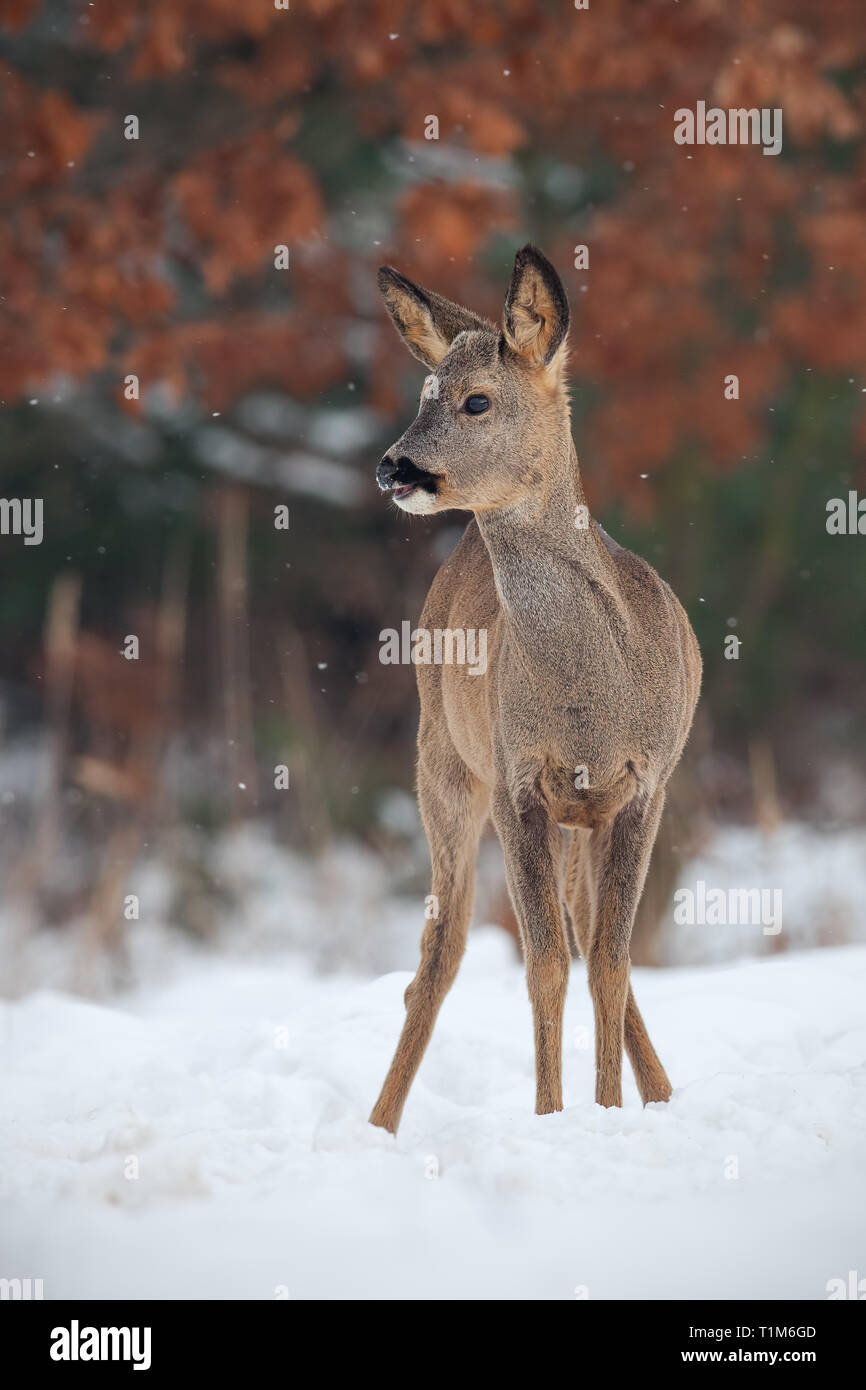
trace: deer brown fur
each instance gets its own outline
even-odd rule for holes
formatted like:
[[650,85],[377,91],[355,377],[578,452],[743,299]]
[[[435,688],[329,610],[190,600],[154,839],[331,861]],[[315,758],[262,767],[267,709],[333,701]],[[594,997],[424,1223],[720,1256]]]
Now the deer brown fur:
[[491,817],[504,851],[507,880],[521,934],[534,1022],[537,1114],[561,1109],[562,1018],[569,968],[566,922],[570,921],[587,968],[596,1030],[596,1102],[620,1106],[623,1045],[644,1103],[669,1099],[672,1088],[647,1034],[630,987],[630,936],[664,802],[666,784],[683,750],[700,690],[701,664],[697,643],[681,604],[648,563],[613,542],[587,514],[571,429],[565,370],[569,313],[565,291],[552,265],[531,245],[517,254],[501,329],[384,266],[378,280],[390,315],[411,352],[429,368],[418,415],[376,470],[379,484],[405,512],[431,513],[457,507],[475,515],[432,583],[420,627],[487,631],[487,672],[472,674],[465,665],[419,665],[418,798],[432,858],[432,900],[439,914],[423,926],[420,967],[405,993],[406,1017],[396,1052],[370,1121],[396,1133],[404,1103],[465,948],[479,839],[486,817]]

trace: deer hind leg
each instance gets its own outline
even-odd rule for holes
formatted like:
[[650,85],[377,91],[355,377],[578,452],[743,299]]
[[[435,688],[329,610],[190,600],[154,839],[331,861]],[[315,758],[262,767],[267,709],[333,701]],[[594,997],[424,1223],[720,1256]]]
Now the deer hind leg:
[[[564,896],[569,920],[572,926],[581,957],[588,963],[594,926],[595,902],[595,882],[590,843],[592,831],[572,830],[564,887]],[[626,998],[624,1017],[624,1042],[642,1102],[667,1101],[672,1093],[671,1083],[649,1037],[629,982]]]
[[536,1113],[541,1114],[562,1110],[562,1023],[570,962],[559,900],[559,862],[562,846],[561,832],[540,806],[519,815],[505,791],[495,795],[491,813],[504,850],[508,887],[520,928],[526,963],[527,982],[533,1014],[536,1068]]
[[417,973],[405,992],[406,1017],[394,1057],[369,1122],[396,1134],[405,1102],[428,1044],[440,1007],[457,973],[465,947],[473,896],[476,858],[487,807],[487,794],[455,752],[435,750],[435,765],[420,759],[418,771],[418,799],[430,849],[432,865],[432,887],[421,942],[421,960]]
[[568,877],[569,888],[574,881],[571,915],[587,967],[596,1024],[596,1102],[604,1106],[619,1106],[622,1102],[621,1081],[623,1044],[628,1054],[643,1104],[670,1099],[672,1086],[650,1040],[631,988],[629,949],[634,918],[643,887],[664,803],[664,792],[661,788],[646,805],[628,805],[605,830],[592,832],[592,842],[577,847],[578,866]]

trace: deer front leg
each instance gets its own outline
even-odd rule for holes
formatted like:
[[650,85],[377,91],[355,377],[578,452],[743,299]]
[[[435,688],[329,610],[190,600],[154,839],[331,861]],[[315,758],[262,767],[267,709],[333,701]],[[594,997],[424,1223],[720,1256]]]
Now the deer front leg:
[[592,855],[596,886],[593,934],[586,954],[589,986],[594,1006],[596,1037],[596,1103],[609,1107],[622,1105],[622,1062],[624,1041],[627,1045],[643,1101],[669,1099],[671,1086],[649,1039],[630,988],[630,943],[634,918],[643,888],[664,802],[664,792],[662,788],[646,803],[633,802],[619,812],[611,826],[593,832]]
[[558,862],[562,847],[560,829],[551,823],[543,807],[535,807],[519,815],[504,789],[493,798],[493,819],[503,847],[509,890],[520,928],[526,963],[527,984],[533,1013],[536,1067],[536,1113],[544,1114],[563,1109],[561,1074],[562,1054],[562,1024],[570,961],[560,909],[558,886]]
[[486,795],[456,754],[445,754],[436,747],[431,758],[419,760],[418,779],[419,804],[430,848],[432,864],[432,891],[428,903],[428,914],[421,940],[421,960],[417,973],[405,992],[406,1017],[394,1057],[369,1122],[396,1134],[405,1102],[428,1044],[440,1007],[457,973],[464,952],[472,904],[476,860],[481,829],[486,812]]

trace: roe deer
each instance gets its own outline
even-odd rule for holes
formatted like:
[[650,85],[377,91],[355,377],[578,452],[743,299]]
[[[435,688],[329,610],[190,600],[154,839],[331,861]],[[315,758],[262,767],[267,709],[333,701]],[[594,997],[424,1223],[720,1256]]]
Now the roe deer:
[[456,507],[474,516],[432,584],[420,623],[423,628],[488,630],[488,663],[483,676],[456,665],[419,665],[418,799],[432,857],[432,893],[439,915],[423,927],[420,967],[405,993],[406,1017],[396,1052],[370,1121],[394,1133],[446,992],[455,978],[466,941],[480,832],[489,813],[503,847],[508,885],[523,942],[535,1037],[536,1113],[561,1110],[562,1016],[570,964],[562,907],[585,960],[595,1017],[597,1103],[620,1106],[623,1044],[628,1054],[643,1103],[668,1100],[672,1088],[640,1016],[629,982],[631,932],[665,798],[665,786],[684,748],[699,693],[702,660],[682,605],[649,564],[615,543],[587,514],[571,428],[565,375],[569,305],[557,272],[538,250],[528,245],[516,257],[501,329],[384,266],[377,277],[390,315],[410,351],[429,368],[417,417],[378,466],[377,483],[403,511],[424,515]]

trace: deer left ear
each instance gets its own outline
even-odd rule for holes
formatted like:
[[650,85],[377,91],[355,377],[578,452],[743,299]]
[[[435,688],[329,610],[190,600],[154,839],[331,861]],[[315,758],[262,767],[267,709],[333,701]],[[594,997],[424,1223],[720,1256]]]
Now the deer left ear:
[[517,253],[510,286],[506,297],[503,320],[503,336],[508,347],[534,367],[550,366],[566,339],[570,317],[569,305],[563,285],[554,267],[536,247],[528,244]]

